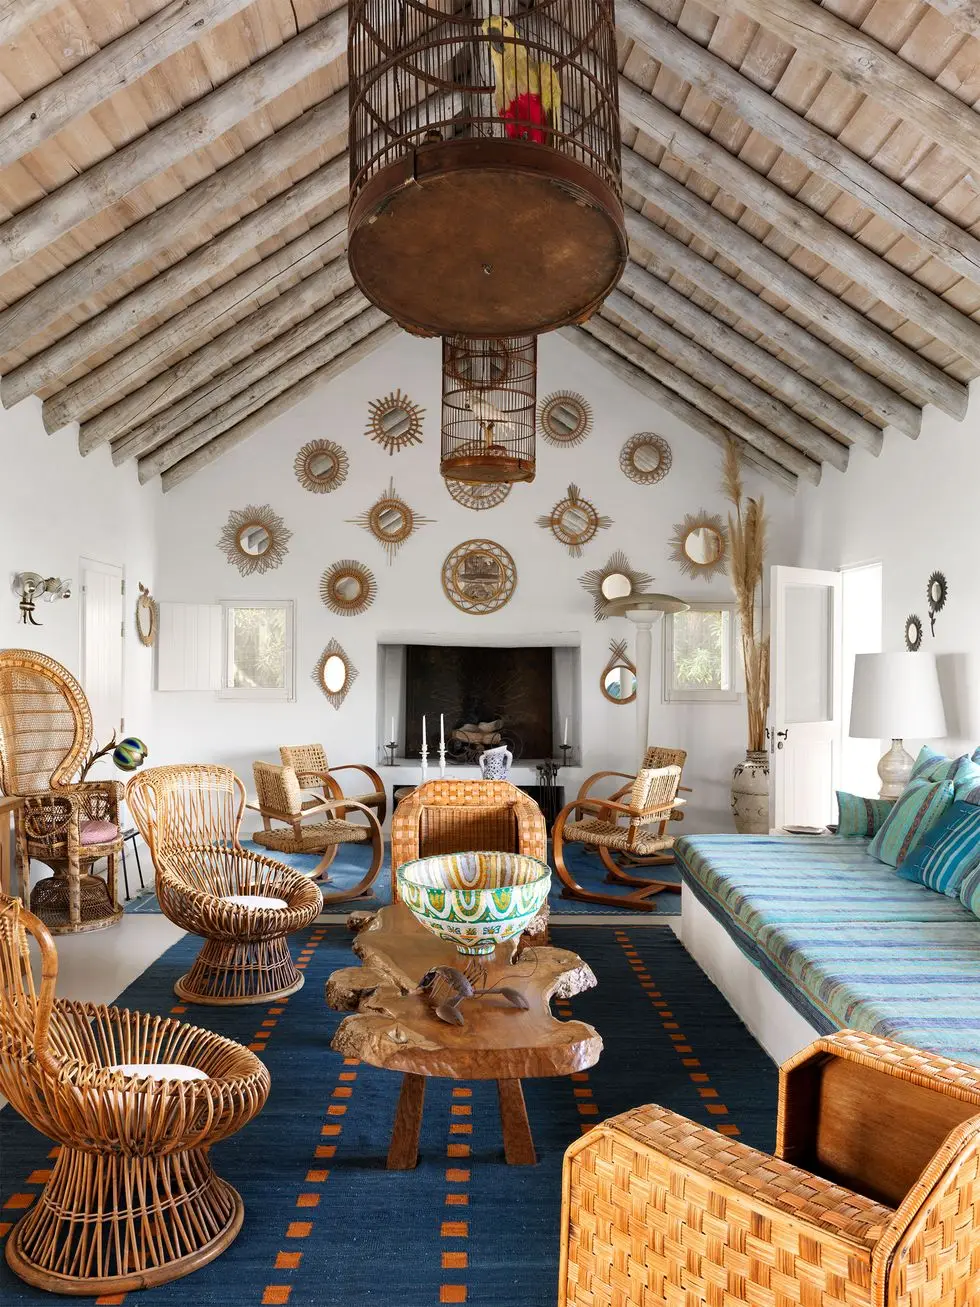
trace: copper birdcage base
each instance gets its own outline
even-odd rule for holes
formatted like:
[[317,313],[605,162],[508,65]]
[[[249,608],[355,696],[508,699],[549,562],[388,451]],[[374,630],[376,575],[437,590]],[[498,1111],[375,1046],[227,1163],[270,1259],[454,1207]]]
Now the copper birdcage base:
[[535,461],[506,455],[489,453],[484,455],[467,455],[443,458],[440,465],[440,472],[445,479],[467,483],[484,484],[507,484],[533,481],[535,476]]
[[348,257],[352,274],[364,295],[408,330],[425,334],[494,337],[529,335],[587,319],[617,283],[626,265],[627,249],[622,203],[610,187],[583,163],[545,145],[508,139],[484,138],[429,143],[375,173],[356,194],[350,208]]

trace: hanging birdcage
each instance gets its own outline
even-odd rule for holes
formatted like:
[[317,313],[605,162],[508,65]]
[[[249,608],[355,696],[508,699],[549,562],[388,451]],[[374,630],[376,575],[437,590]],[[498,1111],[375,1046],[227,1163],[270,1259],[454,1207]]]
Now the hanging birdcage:
[[509,337],[533,334],[587,318],[619,280],[628,254],[622,206],[617,59],[613,0],[351,0],[349,51],[350,97],[350,162],[349,259],[353,276],[366,296],[407,329],[425,334]]
[[532,337],[481,339],[459,337],[443,338],[443,387],[440,470],[445,479],[473,483],[508,483],[534,480],[537,340]]

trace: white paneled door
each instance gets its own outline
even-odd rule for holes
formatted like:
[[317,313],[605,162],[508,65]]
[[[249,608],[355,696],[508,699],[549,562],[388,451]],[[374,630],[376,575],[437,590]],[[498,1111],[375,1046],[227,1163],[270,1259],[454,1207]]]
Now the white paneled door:
[[123,707],[123,666],[124,608],[123,569],[118,566],[82,558],[80,567],[81,577],[81,680],[93,714],[94,740],[101,744],[107,743],[114,730],[121,736],[124,732]]
[[770,747],[772,787],[771,826],[803,825],[822,826],[834,819],[834,793],[840,768],[841,708],[841,575],[837,572],[774,566],[771,572],[771,662]]

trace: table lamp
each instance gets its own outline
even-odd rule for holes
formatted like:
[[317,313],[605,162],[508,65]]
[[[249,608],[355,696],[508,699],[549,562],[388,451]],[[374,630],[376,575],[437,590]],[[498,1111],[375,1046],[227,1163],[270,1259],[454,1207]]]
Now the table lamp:
[[891,747],[880,759],[877,768],[881,783],[880,798],[897,798],[908,783],[915,760],[903,747],[903,738],[936,739],[946,735],[946,723],[935,656],[921,652],[897,652],[893,653],[859,653],[855,657],[849,736],[860,738],[891,738]]

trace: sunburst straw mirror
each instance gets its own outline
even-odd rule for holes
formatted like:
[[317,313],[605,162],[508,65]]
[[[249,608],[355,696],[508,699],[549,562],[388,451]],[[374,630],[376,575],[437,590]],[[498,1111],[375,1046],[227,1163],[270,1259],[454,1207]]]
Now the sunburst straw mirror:
[[421,525],[428,524],[433,520],[417,515],[397,494],[392,480],[388,490],[367,510],[354,519],[347,519],[352,523],[358,525],[367,530],[381,543],[388,556],[389,565],[393,560],[395,554],[401,546]]
[[549,516],[540,516],[537,520],[538,526],[550,530],[557,540],[567,548],[572,557],[579,558],[585,544],[592,540],[598,531],[612,526],[612,519],[599,514],[592,503],[582,497],[578,487],[570,483],[566,497],[556,503]]
[[346,478],[349,468],[348,458],[342,447],[330,440],[318,439],[308,443],[300,449],[294,462],[295,474],[303,487],[313,493],[328,493],[338,488]]
[[359,614],[367,609],[373,602],[376,596],[377,588],[373,573],[364,565],[355,560],[346,559],[335,563],[325,570],[321,578],[320,591],[322,602],[335,613],[346,616]]
[[370,438],[384,447],[390,455],[406,447],[422,443],[422,421],[425,410],[397,390],[382,398],[371,402],[369,409],[369,420],[365,431]]
[[580,584],[594,598],[594,614],[596,621],[604,620],[608,615],[605,608],[606,602],[611,599],[624,598],[635,593],[653,581],[653,577],[632,568],[624,552],[616,550],[602,568],[592,569],[579,578]]
[[577,445],[587,438],[592,428],[592,413],[590,405],[581,395],[573,392],[559,392],[546,397],[541,404],[539,414],[539,424],[543,438],[552,445],[565,447]]
[[708,580],[717,572],[725,569],[727,562],[727,533],[720,516],[702,511],[686,515],[682,523],[675,525],[674,534],[670,542],[670,556],[684,574],[696,578]]
[[232,511],[219,539],[218,547],[245,577],[277,568],[286,556],[292,533],[285,525],[282,518],[272,511],[269,505],[258,506],[248,505],[244,509]]

